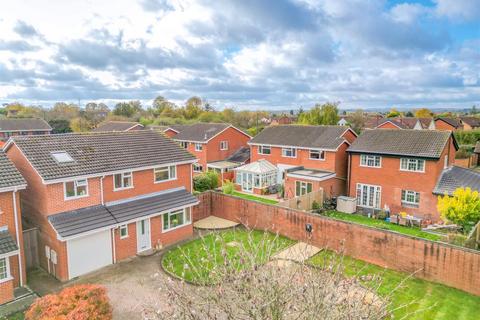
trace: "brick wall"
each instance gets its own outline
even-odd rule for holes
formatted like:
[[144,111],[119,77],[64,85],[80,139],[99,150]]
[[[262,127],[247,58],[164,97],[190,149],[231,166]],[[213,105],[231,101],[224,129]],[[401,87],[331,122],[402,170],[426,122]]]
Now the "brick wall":
[[[266,229],[296,240],[310,241],[315,245],[335,250],[344,250],[347,255],[381,266],[408,273],[416,272],[415,277],[437,282],[475,294],[480,295],[480,252],[454,246],[416,238],[336,220],[291,209],[249,201],[240,198],[217,193],[207,193],[199,197],[200,201],[209,203],[212,215],[239,222],[257,229]],[[202,203],[199,208],[194,209],[194,221],[197,215],[205,215],[206,205]],[[305,223],[312,223],[313,231],[311,237],[305,232]],[[209,194],[212,199],[207,199]]]
[[5,281],[7,282],[0,283],[0,305],[4,303],[6,303],[12,300],[13,300],[14,296],[13,291],[14,287],[13,285],[13,281]]

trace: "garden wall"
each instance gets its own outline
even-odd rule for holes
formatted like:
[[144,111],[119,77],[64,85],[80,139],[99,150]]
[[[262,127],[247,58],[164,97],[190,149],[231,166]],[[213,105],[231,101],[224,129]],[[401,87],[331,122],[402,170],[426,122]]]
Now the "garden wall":
[[[480,252],[440,243],[416,238],[346,222],[336,220],[292,209],[245,200],[237,197],[212,192],[199,195],[201,203],[194,211],[194,221],[206,216],[209,210],[211,215],[239,222],[247,226],[257,229],[266,229],[296,240],[309,241],[314,245],[339,251],[343,250],[345,254],[380,266],[408,273],[415,273],[415,277],[437,282],[475,294],[480,296]],[[313,231],[310,236],[304,229],[307,223],[313,225]]]

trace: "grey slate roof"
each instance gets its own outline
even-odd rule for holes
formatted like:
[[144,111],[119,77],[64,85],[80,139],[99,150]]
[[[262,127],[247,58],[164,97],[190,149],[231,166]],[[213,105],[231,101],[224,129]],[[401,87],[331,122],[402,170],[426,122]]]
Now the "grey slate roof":
[[457,188],[464,187],[469,187],[473,190],[480,191],[480,172],[456,166],[454,166],[444,169],[438,180],[436,185],[433,191],[434,194],[444,195],[446,193],[451,196]]
[[4,152],[0,150],[0,189],[13,187],[17,187],[21,186],[26,185],[26,182],[22,176],[13,164],[7,157]]
[[[196,123],[196,124],[185,126],[180,128],[180,132],[172,139],[186,141],[202,142],[206,142],[213,137],[230,126],[230,124],[222,123]],[[171,126],[174,131],[178,129]]]
[[6,119],[0,119],[0,132],[23,131],[51,131],[52,129],[48,123],[44,119],[26,118],[8,118]]
[[462,127],[462,125],[459,119],[454,118],[440,117],[435,119],[437,120],[441,120],[447,123],[456,128]]
[[264,129],[249,142],[252,144],[257,144],[285,146],[311,148],[328,149],[332,150],[337,148],[346,140],[341,136],[349,129],[344,126],[314,126],[292,125],[279,125],[277,126],[271,126]]
[[408,156],[426,158],[439,158],[450,136],[453,136],[450,131],[420,130],[408,130],[386,129],[375,129],[373,130],[365,130],[352,144],[347,150],[348,152],[363,153],[368,153],[403,156]]
[[107,121],[102,123],[98,126],[98,127],[92,130],[92,132],[99,132],[120,131],[126,131],[131,128],[139,124],[142,128],[143,127],[140,123],[136,122],[122,121]]
[[130,221],[180,207],[196,205],[199,200],[183,188],[171,191],[134,199],[127,202],[102,205],[56,214],[48,217],[49,222],[60,236],[65,238],[91,231],[117,226]]
[[10,233],[6,230],[2,230],[1,232],[0,230],[0,254],[5,254],[14,251],[18,250],[18,248],[15,241]]
[[226,159],[227,161],[240,163],[244,163],[250,159],[250,148],[247,146],[243,147],[242,147],[239,149],[233,154],[227,158]]
[[[195,157],[176,143],[159,132],[148,130],[138,130],[140,131],[70,134],[62,134],[39,136],[17,136],[12,138],[13,142],[19,147],[44,180],[52,180],[64,178],[99,174],[123,170],[155,166],[185,161],[194,161]],[[54,160],[51,152],[66,151],[75,161],[67,163],[59,163]]]

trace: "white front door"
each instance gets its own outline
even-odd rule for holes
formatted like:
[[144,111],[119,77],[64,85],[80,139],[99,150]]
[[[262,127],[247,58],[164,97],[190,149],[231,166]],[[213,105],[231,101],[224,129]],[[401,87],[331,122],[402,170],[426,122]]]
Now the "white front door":
[[137,224],[137,252],[141,252],[146,250],[151,249],[150,225],[150,219],[143,219],[145,220],[138,221]]
[[253,174],[251,173],[243,172],[242,175],[242,191],[248,192],[252,192],[253,188]]

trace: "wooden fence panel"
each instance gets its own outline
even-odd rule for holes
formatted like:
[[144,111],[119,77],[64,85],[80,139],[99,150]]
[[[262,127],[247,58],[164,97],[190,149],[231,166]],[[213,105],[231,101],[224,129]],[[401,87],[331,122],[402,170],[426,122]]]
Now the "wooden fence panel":
[[278,205],[283,207],[300,210],[308,211],[312,209],[312,205],[315,200],[321,207],[324,201],[324,195],[323,188],[315,191],[308,193],[304,195],[280,202]]
[[23,233],[24,245],[24,249],[26,265],[27,270],[35,269],[39,266],[38,245],[38,228],[31,228],[33,229],[24,230]]

